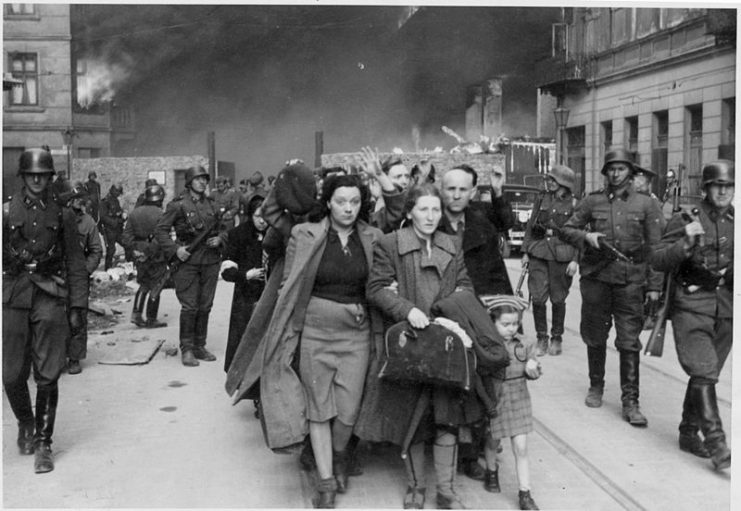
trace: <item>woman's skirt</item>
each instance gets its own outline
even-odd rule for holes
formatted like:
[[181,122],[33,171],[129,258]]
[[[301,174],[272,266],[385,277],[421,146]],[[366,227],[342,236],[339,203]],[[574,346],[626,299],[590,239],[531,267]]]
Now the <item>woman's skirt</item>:
[[356,421],[362,396],[368,362],[370,347],[370,326],[366,307],[359,304],[345,304],[312,296],[307,307],[301,336],[299,370],[307,401],[307,419],[314,422],[323,422],[336,417],[345,425],[352,426]]

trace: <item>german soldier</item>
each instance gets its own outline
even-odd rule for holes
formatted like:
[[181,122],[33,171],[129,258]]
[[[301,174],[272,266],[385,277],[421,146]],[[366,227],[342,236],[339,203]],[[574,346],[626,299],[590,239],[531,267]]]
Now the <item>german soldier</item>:
[[[578,266],[578,251],[571,245],[561,240],[558,236],[560,229],[573,214],[576,201],[573,195],[575,175],[572,169],[562,165],[555,165],[546,176],[547,191],[542,194],[525,232],[522,249],[522,267],[529,267],[528,288],[533,305],[533,313],[537,338],[537,355],[542,356],[547,352],[551,355],[561,355],[566,307],[565,301]],[[547,317],[547,302],[549,297],[552,305],[552,319],[550,348],[549,343]]]
[[[22,190],[13,196],[3,223],[3,385],[12,409],[19,423],[18,444],[21,454],[35,454],[35,473],[51,472],[54,468],[51,446],[58,399],[58,379],[66,363],[66,340],[70,333],[79,330],[82,325],[81,311],[87,307],[88,293],[88,277],[74,219],[69,211],[65,212],[51,197],[50,180],[55,172],[51,153],[42,149],[30,149],[21,154],[18,171],[24,183]],[[32,367],[37,387],[35,416],[32,406],[27,381]],[[68,321],[67,306],[70,311]]]
[[[213,199],[207,196],[205,192],[210,178],[208,173],[201,165],[188,168],[185,174],[186,189],[180,196],[169,203],[157,226],[157,240],[162,247],[168,260],[175,256],[182,262],[173,276],[177,297],[181,304],[180,323],[180,343],[183,366],[199,366],[198,360],[213,361],[217,358],[205,348],[207,334],[209,314],[212,307],[221,262],[218,209]],[[201,233],[206,235],[205,241],[194,247],[187,248]],[[170,228],[174,228],[178,244],[170,238]]]
[[648,256],[660,240],[663,221],[657,202],[633,190],[630,178],[634,168],[629,153],[623,149],[607,152],[601,173],[607,177],[608,185],[605,189],[590,194],[578,204],[572,216],[561,229],[561,238],[583,251],[580,263],[582,304],[580,332],[587,347],[590,387],[584,403],[589,407],[599,407],[602,403],[606,357],[606,341],[614,318],[616,333],[615,345],[619,352],[622,410],[622,417],[633,426],[647,426],[647,420],[639,409],[639,355],[641,348],[639,337],[643,324],[643,299],[658,300],[662,275],[653,271],[646,284]]
[[113,266],[113,260],[115,253],[116,242],[123,246],[121,238],[125,221],[125,215],[118,198],[123,194],[123,186],[115,184],[110,187],[109,193],[106,196],[100,203],[100,222],[101,232],[104,238],[106,250],[105,257],[105,269],[108,270]]
[[[103,252],[100,236],[95,220],[86,211],[85,205],[88,199],[88,194],[83,185],[79,184],[61,195],[60,202],[63,206],[68,206],[76,223],[80,242],[85,258],[85,265],[88,278],[98,268]],[[67,372],[72,375],[83,372],[79,361],[86,358],[87,348],[87,308],[80,310],[82,327],[69,337],[67,345]]]
[[[686,214],[678,213],[669,222],[659,247],[651,256],[651,263],[657,270],[671,273],[676,285],[671,304],[671,317],[679,362],[689,377],[679,429],[679,448],[703,458],[711,457],[715,469],[730,468],[732,454],[727,445],[718,409],[715,386],[732,346],[734,227],[734,163],[727,160],[719,160],[705,165],[702,172],[702,184],[705,197],[698,209],[697,215],[688,223],[685,219]],[[704,444],[698,435],[698,430],[702,431]]]
[[[151,290],[159,281],[163,279],[167,270],[167,261],[156,239],[157,224],[163,215],[162,206],[165,194],[164,189],[155,182],[145,190],[143,204],[132,211],[124,227],[122,241],[126,250],[132,254],[137,270],[137,280],[140,286],[135,295],[132,311],[131,322],[140,327],[153,328],[164,327],[168,324],[158,320],[159,294],[152,296]],[[142,317],[145,307],[146,300],[146,320]]]

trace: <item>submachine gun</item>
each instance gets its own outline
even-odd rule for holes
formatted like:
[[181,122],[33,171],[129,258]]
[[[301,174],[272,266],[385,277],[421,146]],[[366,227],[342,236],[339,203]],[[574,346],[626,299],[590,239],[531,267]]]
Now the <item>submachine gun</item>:
[[[154,284],[150,291],[150,295],[153,300],[157,298],[167,282],[171,279],[172,275],[176,273],[178,269],[183,262],[175,254],[168,263],[168,266],[162,277]],[[219,224],[221,220],[220,215],[215,215],[211,223],[196,236],[191,243],[185,247],[191,253],[203,243],[208,238],[214,235],[214,230]]]

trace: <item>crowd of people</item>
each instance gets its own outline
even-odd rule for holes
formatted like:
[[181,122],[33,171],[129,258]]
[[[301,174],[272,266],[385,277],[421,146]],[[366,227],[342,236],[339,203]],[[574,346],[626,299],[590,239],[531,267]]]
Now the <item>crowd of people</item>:
[[[178,332],[182,365],[192,367],[218,358],[207,347],[209,319],[219,275],[234,286],[224,366],[227,392],[233,400],[252,399],[270,450],[300,450],[301,466],[316,472],[315,508],[335,508],[337,495],[352,491],[349,477],[360,473],[357,445],[362,441],[398,445],[406,472],[405,509],[424,509],[427,493],[425,447],[432,448],[436,508],[465,509],[465,496],[456,491],[457,473],[481,481],[485,491],[500,493],[498,468],[502,439],[510,437],[519,489],[519,509],[536,509],[529,473],[527,438],[534,425],[528,382],[541,377],[540,357],[562,354],[566,298],[578,268],[582,301],[580,332],[587,351],[589,385],[584,404],[592,409],[603,405],[607,336],[614,322],[620,365],[622,418],[636,428],[649,424],[639,405],[640,331],[666,288],[680,363],[689,378],[679,430],[679,449],[710,460],[716,469],[729,468],[731,455],[718,411],[715,385],[732,345],[733,228],[734,163],[722,159],[701,168],[704,199],[692,213],[679,211],[667,222],[649,185],[653,173],[636,165],[622,148],[607,153],[601,170],[606,186],[577,201],[574,171],[560,164],[550,169],[527,226],[522,249],[536,336],[522,336],[522,318],[530,303],[514,293],[504,262],[503,243],[515,217],[502,191],[504,176],[494,171],[482,185],[479,172],[465,163],[440,171],[424,160],[410,168],[398,157],[385,158],[367,146],[356,156],[356,165],[312,170],[299,160],[289,161],[266,188],[259,171],[233,189],[228,179],[219,177],[211,194],[209,172],[197,165],[185,171],[185,190],[163,207],[165,192],[157,182],[146,182],[140,204],[127,215],[118,200],[124,189],[115,183],[101,200],[97,176],[62,193],[52,192],[53,161],[47,150],[24,151],[17,169],[25,187],[12,198],[4,218],[3,259],[3,385],[19,425],[18,444],[21,454],[35,454],[35,472],[54,470],[51,444],[61,371],[78,372],[84,354],[88,279],[103,255],[96,223],[105,242],[105,267],[112,265],[116,242],[136,264],[139,287],[133,303],[132,322],[147,329],[166,325],[157,319],[160,292],[170,279],[181,307]],[[432,344],[458,338],[480,356],[471,389],[424,379],[400,379],[383,376],[389,355],[387,331],[403,323],[410,336]],[[35,414],[26,382],[32,366],[37,387]],[[449,329],[444,341],[429,335],[433,323]],[[551,325],[548,329],[547,302],[551,301]]]

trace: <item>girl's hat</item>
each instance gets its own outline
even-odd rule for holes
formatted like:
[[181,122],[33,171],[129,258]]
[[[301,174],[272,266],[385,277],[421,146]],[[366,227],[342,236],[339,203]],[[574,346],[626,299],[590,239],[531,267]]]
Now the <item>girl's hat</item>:
[[480,296],[480,300],[490,313],[495,309],[504,306],[510,306],[521,312],[527,309],[529,305],[529,300],[513,295],[507,295],[502,294],[498,295],[484,295]]

